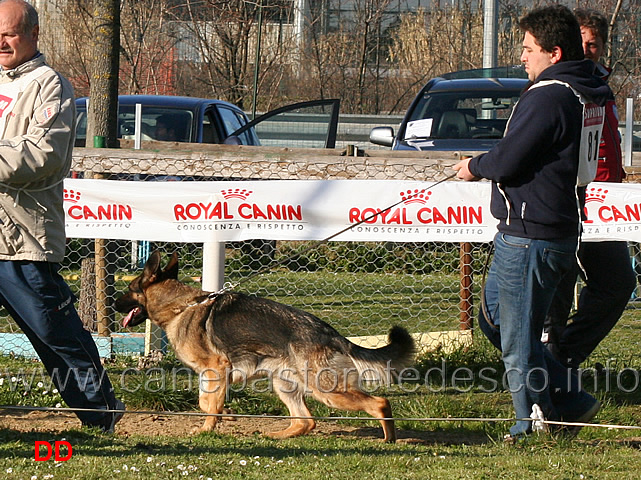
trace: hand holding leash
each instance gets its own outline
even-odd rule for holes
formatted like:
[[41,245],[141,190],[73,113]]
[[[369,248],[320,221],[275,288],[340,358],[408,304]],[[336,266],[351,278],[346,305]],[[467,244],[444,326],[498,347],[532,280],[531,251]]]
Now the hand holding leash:
[[480,180],[480,177],[477,177],[470,172],[469,167],[469,162],[474,157],[470,156],[462,156],[460,161],[452,167],[456,172],[456,177],[462,180],[467,181],[476,181]]

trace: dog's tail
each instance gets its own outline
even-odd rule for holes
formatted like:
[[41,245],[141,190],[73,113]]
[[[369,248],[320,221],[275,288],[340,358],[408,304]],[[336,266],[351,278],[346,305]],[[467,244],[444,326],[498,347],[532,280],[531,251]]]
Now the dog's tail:
[[374,349],[370,349],[354,345],[350,355],[356,368],[359,372],[361,379],[389,385],[393,378],[397,376],[399,372],[413,364],[417,351],[414,339],[405,328],[398,326],[391,327],[388,337],[388,344],[382,347]]

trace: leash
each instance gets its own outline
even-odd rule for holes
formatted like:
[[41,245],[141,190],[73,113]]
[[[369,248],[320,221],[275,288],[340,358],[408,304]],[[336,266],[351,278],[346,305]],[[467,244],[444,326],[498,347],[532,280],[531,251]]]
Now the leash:
[[236,288],[240,285],[277,267],[289,262],[294,259],[328,242],[334,238],[362,224],[371,220],[395,207],[411,198],[416,197],[433,188],[455,177],[457,172],[454,173],[438,181],[433,183],[429,186],[408,196],[393,204],[377,212],[372,214],[353,224],[348,226],[337,232],[323,239],[314,242],[302,250],[292,255],[280,260],[271,263],[242,279],[232,284],[231,282],[225,282],[224,286],[218,291],[210,293],[207,299],[212,299],[223,293]]

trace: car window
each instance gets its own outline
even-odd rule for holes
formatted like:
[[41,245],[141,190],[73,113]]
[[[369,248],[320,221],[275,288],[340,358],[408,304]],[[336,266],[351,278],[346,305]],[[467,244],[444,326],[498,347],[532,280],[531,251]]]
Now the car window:
[[212,109],[208,109],[205,113],[203,117],[202,134],[202,143],[217,144],[222,143],[223,139],[220,134],[216,125],[215,113]]
[[[190,126],[193,125],[193,113],[188,110],[171,108],[151,107],[147,107],[143,106],[141,118],[141,140],[148,140],[184,142],[189,142],[191,138]],[[125,139],[135,139],[135,105],[120,105],[118,115],[118,137]]]
[[[247,123],[247,118],[242,114],[224,106],[217,106],[225,131],[224,134],[226,138],[239,129]],[[238,137],[243,145],[257,145],[258,141],[253,131],[254,130],[248,130],[238,135]]]
[[87,114],[86,109],[77,109],[76,126],[76,137],[75,146],[85,146],[87,125]]
[[261,145],[286,147],[321,148],[335,148],[338,128],[340,105],[340,99],[322,99],[300,102],[280,107],[258,116],[253,119],[246,125],[234,134],[238,135],[250,130],[255,130],[261,140]]
[[403,137],[404,139],[421,138],[449,139],[468,138],[501,138],[503,134],[508,119],[520,95],[520,91],[508,92],[486,92],[482,92],[427,93],[416,105],[411,114]]
[[[141,140],[149,140],[187,142],[191,142],[193,119],[193,113],[189,110],[171,108],[147,107],[143,106],[141,120]],[[135,139],[135,106],[120,105],[118,115],[118,139]],[[76,131],[76,146],[85,146],[87,122],[87,114],[86,107],[79,106],[77,110]]]

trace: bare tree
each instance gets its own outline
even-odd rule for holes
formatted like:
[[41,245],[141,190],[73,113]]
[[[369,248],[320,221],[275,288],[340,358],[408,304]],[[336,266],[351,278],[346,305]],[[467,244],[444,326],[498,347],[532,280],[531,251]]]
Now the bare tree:
[[460,2],[458,8],[446,7],[434,7],[429,11],[420,9],[416,12],[401,14],[399,22],[391,33],[392,39],[389,49],[390,68],[394,68],[397,74],[388,76],[393,102],[386,105],[387,111],[403,110],[420,87],[429,78],[451,71],[480,67],[482,63],[481,53],[482,49],[483,23],[482,12],[473,9],[470,2]]
[[[356,0],[350,4],[351,10],[344,9],[339,22],[335,27],[330,28],[324,23],[323,12],[314,12],[309,20],[309,47],[302,62],[307,66],[307,75],[300,80],[306,85],[314,85],[314,89],[309,92],[323,98],[338,97],[342,99],[342,110],[351,113],[369,113],[373,110],[378,110],[380,103],[379,81],[382,77],[383,66],[386,56],[381,36],[385,28],[385,22],[389,17],[387,10],[391,2],[387,0]],[[334,10],[341,9],[341,1],[330,2]]]
[[[94,55],[91,68],[90,99],[88,114],[87,143],[91,146],[106,146],[114,148],[118,146],[117,129],[118,101],[118,87],[120,48],[120,0],[95,0],[93,11],[93,23]],[[95,254],[96,314],[99,334],[108,336],[113,319],[113,312],[109,304],[113,296],[114,274],[115,262],[107,262],[108,251],[105,239],[96,239],[94,245]],[[105,145],[94,145],[94,137],[105,139]],[[92,281],[89,273],[82,281],[88,283]]]
[[122,2],[121,55],[120,85],[123,92],[130,94],[146,93],[151,94],[176,94],[176,70],[177,66],[176,47],[179,39],[176,33],[172,28],[171,15],[173,10],[181,8],[181,4],[167,0],[151,0],[137,1],[130,0]]
[[40,12],[41,23],[45,24],[40,37],[40,45],[47,57],[48,62],[67,77],[72,83],[77,96],[83,96],[88,95],[91,76],[90,72],[92,59],[92,42],[87,40],[92,38],[93,22],[91,11],[91,2],[87,0],[53,0],[48,3],[45,13]]
[[258,10],[258,4],[252,1],[238,0],[224,1],[208,0],[204,1],[186,0],[183,7],[174,12],[175,20],[184,34],[184,40],[191,48],[190,57],[190,74],[209,91],[209,96],[224,98],[241,106],[248,93],[248,86],[250,79],[249,39],[253,31]]
[[[347,113],[401,112],[405,109],[411,98],[428,78],[450,71],[482,67],[482,12],[472,0],[443,4],[436,3],[423,10],[401,12],[393,11],[397,3],[390,0],[327,0],[307,3],[277,0],[121,0],[122,22],[119,79],[121,93],[177,94],[221,98],[248,109],[252,98],[256,94],[259,109],[265,110],[290,101],[337,97],[342,99],[342,110]],[[49,0],[48,4],[55,4],[59,27],[46,28],[41,42],[50,62],[71,79],[78,94],[87,95],[92,78],[89,66],[96,51],[87,39],[93,38],[93,0]],[[639,96],[641,54],[640,43],[641,4],[619,0],[578,0],[577,6],[583,5],[603,11],[611,21],[611,45],[604,63],[614,68],[610,82],[620,104],[628,96]],[[521,36],[517,21],[528,9],[518,0],[501,0],[499,4],[499,65],[519,64]],[[298,36],[294,18],[297,6],[305,10],[304,35]],[[50,35],[59,31],[63,39]]]

